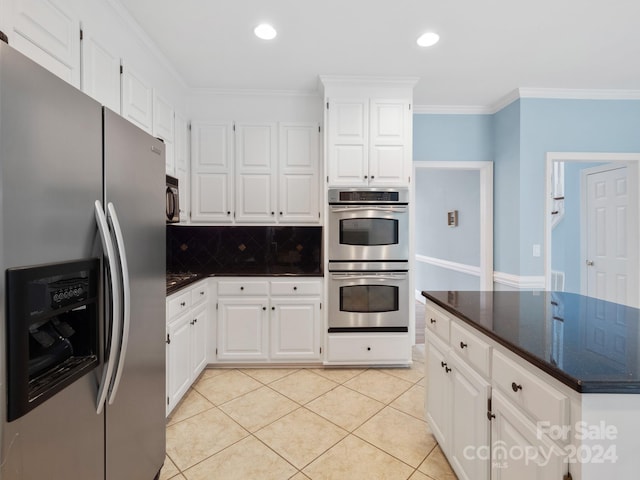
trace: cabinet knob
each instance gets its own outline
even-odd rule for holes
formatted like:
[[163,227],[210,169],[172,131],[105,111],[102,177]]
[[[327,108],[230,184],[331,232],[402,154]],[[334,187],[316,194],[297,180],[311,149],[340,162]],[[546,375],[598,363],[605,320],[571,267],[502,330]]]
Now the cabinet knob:
[[266,311],[266,306],[263,306],[262,309],[264,311]]
[[468,345],[462,341],[460,343],[460,348],[463,349],[467,347]]
[[511,387],[514,392],[517,392],[523,388],[522,385],[518,384],[517,384],[514,382],[512,382]]
[[275,306],[273,306],[271,307],[272,311],[275,311]]
[[447,363],[443,361],[441,361],[441,367],[445,368],[447,365]]
[[435,324],[436,323],[436,319],[432,318],[431,317],[430,322],[431,324]]
[[244,290],[244,286],[241,286],[240,289],[241,291]]
[[232,213],[229,211],[227,211],[227,215],[230,215]]
[[283,215],[283,212],[281,211],[278,213],[281,215]]
[[371,181],[372,180],[376,177],[372,175],[371,177]]
[[185,302],[181,302],[180,304],[182,307],[186,306],[186,303]]
[[193,321],[194,325],[195,324],[197,323],[197,319],[196,317]]
[[200,293],[201,296],[205,294],[204,290],[203,292],[202,290]]
[[367,179],[369,177],[366,175],[365,174],[364,179]]
[[446,366],[445,367],[445,372],[448,373],[451,371],[451,368],[450,368]]
[[496,418],[495,414],[491,414],[493,413],[490,411],[487,412],[487,417],[489,421],[490,421],[495,418]]
[[190,325],[194,325],[195,321],[196,320],[192,320],[190,323]]
[[275,213],[273,210],[271,213],[272,217]]
[[293,289],[295,292],[297,290],[297,286],[294,286]]
[[371,351],[371,347],[367,347],[367,351]]

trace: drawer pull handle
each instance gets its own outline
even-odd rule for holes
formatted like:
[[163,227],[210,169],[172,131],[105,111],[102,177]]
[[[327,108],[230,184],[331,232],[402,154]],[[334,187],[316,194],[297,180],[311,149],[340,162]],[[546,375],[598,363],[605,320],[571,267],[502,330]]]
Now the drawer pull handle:
[[520,390],[522,390],[522,385],[517,384],[514,382],[512,382],[511,387],[513,391],[517,393]]
[[446,366],[445,367],[445,372],[448,373],[451,371],[451,368],[450,368]]
[[460,348],[463,349],[467,347],[468,347],[467,343],[464,343],[462,340],[460,343]]
[[431,317],[430,322],[431,324],[435,324],[436,323],[436,319],[432,318]]

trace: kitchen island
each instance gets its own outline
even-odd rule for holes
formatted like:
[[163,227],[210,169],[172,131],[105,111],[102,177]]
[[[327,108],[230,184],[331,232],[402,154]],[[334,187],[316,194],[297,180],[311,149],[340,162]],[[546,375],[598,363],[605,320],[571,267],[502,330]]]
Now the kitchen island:
[[422,293],[426,299],[427,417],[430,426],[459,477],[476,479],[491,478],[554,478],[593,479],[606,477],[634,478],[640,469],[640,459],[634,448],[640,429],[640,379],[639,333],[640,312],[636,309],[579,295],[561,292],[505,292],[444,291]]

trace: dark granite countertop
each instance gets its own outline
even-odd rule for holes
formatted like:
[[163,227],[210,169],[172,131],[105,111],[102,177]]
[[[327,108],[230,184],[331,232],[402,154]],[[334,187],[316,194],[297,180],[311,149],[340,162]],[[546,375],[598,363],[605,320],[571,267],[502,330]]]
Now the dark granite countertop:
[[422,291],[422,295],[557,379],[580,393],[640,393],[640,310],[633,308],[581,295],[563,292]]

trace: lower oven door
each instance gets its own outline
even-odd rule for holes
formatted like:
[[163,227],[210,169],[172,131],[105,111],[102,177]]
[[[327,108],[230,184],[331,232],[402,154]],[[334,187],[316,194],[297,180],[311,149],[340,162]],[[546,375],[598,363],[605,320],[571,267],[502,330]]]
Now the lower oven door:
[[329,299],[329,333],[346,332],[378,331],[389,332],[407,332],[409,320],[408,305],[408,272],[392,272],[370,271],[368,272],[334,272],[330,274]]

